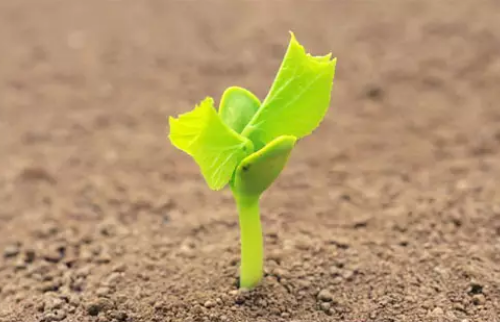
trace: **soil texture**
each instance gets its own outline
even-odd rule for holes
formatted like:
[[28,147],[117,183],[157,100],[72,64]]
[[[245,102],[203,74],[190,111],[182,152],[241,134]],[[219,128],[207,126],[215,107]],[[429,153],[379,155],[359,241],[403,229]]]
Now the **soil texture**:
[[[261,1],[1,0],[0,11],[0,322],[39,322],[282,321],[427,321],[500,322],[500,3],[495,0],[392,0],[378,1],[277,0]],[[265,233],[266,277],[254,292],[236,292],[240,228],[230,191],[210,192],[193,161],[167,142],[167,116],[186,112],[207,95],[219,99],[226,86],[242,85],[264,99],[288,44],[290,29],[312,54],[333,53],[338,59],[331,109],[318,131],[300,142],[280,178],[262,199],[262,219]]]

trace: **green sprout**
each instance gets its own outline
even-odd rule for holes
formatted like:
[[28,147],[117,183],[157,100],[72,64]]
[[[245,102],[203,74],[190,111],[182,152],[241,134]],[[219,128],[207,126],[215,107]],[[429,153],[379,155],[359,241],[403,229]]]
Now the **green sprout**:
[[230,87],[223,93],[218,112],[214,106],[214,100],[210,97],[205,98],[192,111],[182,114],[177,118],[169,118],[170,131],[169,138],[172,144],[192,157],[199,167],[204,178],[210,189],[217,191],[229,185],[235,200],[239,217],[241,249],[241,260],[239,280],[239,288],[252,289],[262,281],[264,255],[259,203],[262,195],[272,184],[282,171],[297,140],[309,135],[319,126],[329,108],[336,65],[336,58],[331,59],[331,54],[323,56],[310,56],[290,31],[291,38],[284,58],[269,92],[262,103],[254,94],[241,87]]

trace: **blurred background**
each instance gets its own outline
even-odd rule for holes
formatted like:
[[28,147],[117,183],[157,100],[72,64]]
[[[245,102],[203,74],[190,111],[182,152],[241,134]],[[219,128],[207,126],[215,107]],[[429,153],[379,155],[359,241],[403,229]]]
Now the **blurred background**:
[[[0,9],[0,252],[0,321],[252,321],[259,318],[269,321],[419,321],[497,321],[500,310],[500,266],[500,115],[498,87],[500,80],[500,5],[498,1],[398,0],[375,1],[305,0],[111,1],[1,0]],[[331,108],[321,127],[294,150],[288,167],[261,202],[266,244],[266,280],[253,294],[234,294],[239,255],[237,214],[229,191],[210,192],[193,161],[167,142],[167,118],[189,110],[204,97],[213,96],[217,103],[226,86],[245,86],[263,100],[287,49],[290,29],[314,56],[331,52],[338,58]]]

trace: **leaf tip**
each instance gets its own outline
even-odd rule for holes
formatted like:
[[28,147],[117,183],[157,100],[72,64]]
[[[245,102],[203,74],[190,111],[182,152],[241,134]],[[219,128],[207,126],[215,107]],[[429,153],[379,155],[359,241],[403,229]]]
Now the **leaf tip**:
[[173,123],[176,123],[174,122],[178,121],[178,119],[172,116],[168,116],[167,118],[169,126],[171,127]]
[[290,37],[291,37],[290,42],[290,47],[294,46],[298,48],[302,53],[304,55],[309,58],[313,61],[320,63],[328,63],[332,65],[336,65],[336,58],[335,56],[332,60],[332,54],[331,52],[325,55],[321,56],[315,56],[309,53],[307,53],[305,48],[297,39],[294,32],[293,31],[289,31]]
[[296,37],[295,33],[293,31],[289,31],[290,37],[289,47],[290,46],[296,46],[300,48],[305,51],[304,47],[300,44]]

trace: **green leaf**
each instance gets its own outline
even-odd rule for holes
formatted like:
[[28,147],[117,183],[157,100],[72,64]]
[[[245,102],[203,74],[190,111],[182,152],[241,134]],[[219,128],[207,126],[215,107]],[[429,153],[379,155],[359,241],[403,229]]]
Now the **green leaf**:
[[296,137],[290,136],[280,136],[256,152],[243,159],[236,170],[232,184],[232,189],[236,194],[244,196],[259,196],[271,186],[285,167],[291,152],[296,142]]
[[235,169],[242,159],[253,152],[253,144],[247,139],[235,132],[222,122],[214,107],[214,102],[212,98],[207,97],[192,111],[182,114],[177,119],[169,117],[170,130],[169,139],[174,146],[192,156],[201,169],[201,171],[207,183],[212,190],[220,190],[229,182]]
[[312,56],[306,53],[304,47],[298,43],[293,33],[291,33],[291,39],[283,61],[272,86],[267,96],[258,111],[243,131],[243,135],[251,139],[257,149],[281,135],[292,135],[301,138],[310,134],[320,124],[326,113],[330,103],[332,86],[335,73],[336,59],[331,60],[331,54],[324,56]]
[[261,103],[257,97],[249,91],[240,87],[233,86],[226,89],[222,96],[219,110],[219,114],[225,124],[232,128],[235,132],[240,133],[242,132],[244,128],[250,121],[259,108]]

